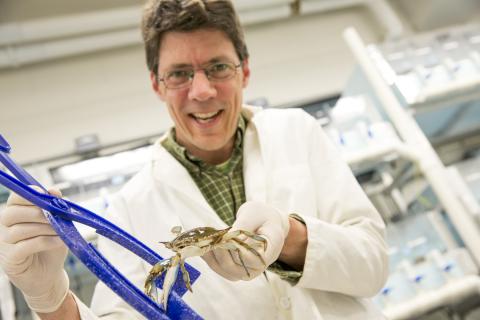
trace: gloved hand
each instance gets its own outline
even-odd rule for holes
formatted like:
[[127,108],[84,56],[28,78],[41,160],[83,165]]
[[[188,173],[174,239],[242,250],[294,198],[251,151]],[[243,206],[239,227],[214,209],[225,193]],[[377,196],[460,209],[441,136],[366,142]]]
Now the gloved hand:
[[[0,214],[0,266],[15,286],[22,291],[29,306],[33,311],[44,313],[52,312],[58,309],[69,291],[69,282],[68,277],[63,267],[67,252],[67,247],[51,227],[42,210],[16,194],[12,193],[8,199],[6,208]],[[51,190],[51,194],[60,196],[60,191]]]
[[280,254],[289,231],[289,216],[268,205],[260,202],[251,201],[243,204],[238,210],[236,220],[232,226],[231,232],[238,230],[245,230],[259,235],[266,239],[267,243],[266,249],[259,245],[258,241],[241,236],[240,239],[256,249],[266,264],[264,265],[260,259],[253,253],[241,246],[237,246],[241,252],[242,258],[249,272],[248,276],[244,267],[236,257],[238,255],[234,252],[230,253],[227,249],[220,248],[207,252],[203,257],[211,269],[225,278],[232,281],[245,280],[249,280],[254,278],[261,274],[269,265],[276,261]]

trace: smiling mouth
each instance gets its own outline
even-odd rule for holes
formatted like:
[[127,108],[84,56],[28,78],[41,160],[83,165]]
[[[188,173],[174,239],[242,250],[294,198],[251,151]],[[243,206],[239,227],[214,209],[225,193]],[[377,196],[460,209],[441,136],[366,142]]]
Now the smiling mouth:
[[208,123],[214,120],[223,110],[218,110],[218,111],[206,113],[194,113],[190,114],[190,116],[200,123]]

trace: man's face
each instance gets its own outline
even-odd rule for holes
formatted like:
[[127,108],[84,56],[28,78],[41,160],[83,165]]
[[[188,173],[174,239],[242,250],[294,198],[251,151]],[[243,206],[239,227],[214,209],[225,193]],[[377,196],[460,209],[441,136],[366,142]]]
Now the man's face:
[[242,91],[248,82],[249,74],[248,61],[243,61],[242,66],[236,69],[236,74],[231,79],[219,81],[210,81],[200,68],[215,62],[224,62],[238,65],[240,61],[232,43],[224,33],[218,30],[203,29],[191,32],[168,32],[162,38],[159,53],[159,65],[158,72],[160,79],[168,72],[189,69],[196,69],[191,85],[178,89],[165,88],[165,82],[158,82],[153,73],[151,75],[152,84],[155,91],[166,104],[170,115],[175,124],[177,142],[184,146],[190,153],[210,163],[219,163],[228,159],[233,148],[234,139],[242,104]]

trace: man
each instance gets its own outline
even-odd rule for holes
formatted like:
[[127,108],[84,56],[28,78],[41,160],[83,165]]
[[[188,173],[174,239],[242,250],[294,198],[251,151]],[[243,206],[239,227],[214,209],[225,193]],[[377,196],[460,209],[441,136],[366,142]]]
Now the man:
[[[158,96],[166,105],[175,127],[155,144],[151,161],[112,199],[108,218],[168,258],[172,253],[157,243],[172,239],[171,227],[180,226],[185,230],[202,226],[248,230],[267,238],[267,250],[258,249],[268,267],[267,277],[260,276],[266,268],[256,256],[244,249],[242,254],[249,273],[222,248],[187,261],[203,273],[183,299],[205,319],[383,319],[367,298],[372,296],[382,287],[387,275],[387,260],[383,235],[385,225],[315,120],[299,110],[259,110],[243,106],[242,91],[247,86],[250,74],[248,55],[242,32],[230,1],[195,0],[151,0],[146,7],[143,20],[143,33],[152,86]],[[29,305],[43,319],[134,319],[142,317],[102,284],[98,283],[90,309],[68,290],[68,280],[62,268],[66,250],[38,209],[13,194],[1,216],[0,262],[13,283],[22,291]],[[132,281],[141,287],[150,267],[106,240],[100,238],[98,246],[102,253]]]

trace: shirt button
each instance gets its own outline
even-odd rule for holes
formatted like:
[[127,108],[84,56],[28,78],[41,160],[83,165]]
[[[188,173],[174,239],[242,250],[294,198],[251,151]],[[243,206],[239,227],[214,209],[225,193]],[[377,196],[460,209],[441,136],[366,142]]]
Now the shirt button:
[[280,306],[285,309],[290,309],[291,305],[290,298],[286,296],[279,298],[279,300]]

